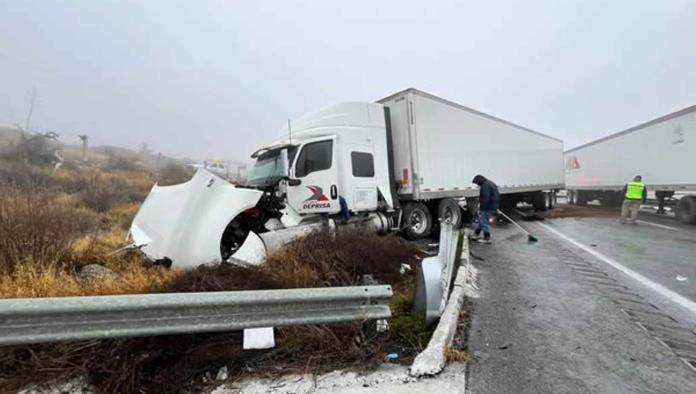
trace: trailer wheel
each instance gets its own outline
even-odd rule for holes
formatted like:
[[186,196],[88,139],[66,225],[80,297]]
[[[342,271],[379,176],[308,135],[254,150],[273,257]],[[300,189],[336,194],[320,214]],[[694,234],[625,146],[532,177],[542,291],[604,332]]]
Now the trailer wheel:
[[696,197],[692,196],[685,196],[680,199],[677,205],[676,210],[676,216],[679,221],[683,223],[692,224],[696,224]]
[[438,216],[442,221],[449,219],[456,229],[461,226],[463,220],[461,208],[459,206],[456,200],[449,198],[441,200],[438,206]]
[[426,205],[419,202],[406,203],[403,210],[404,228],[405,232],[408,238],[413,240],[425,238],[430,234],[432,227],[432,217]]
[[555,208],[557,204],[557,192],[554,190],[552,190],[547,193],[546,192],[547,204],[547,209],[551,210]]
[[582,206],[587,205],[588,199],[586,194],[579,191],[576,191],[575,194],[575,205],[577,205]]
[[599,199],[601,206],[612,207],[617,207],[621,206],[623,199],[621,193],[615,192],[604,192],[600,195]]
[[532,200],[532,204],[535,211],[542,212],[547,210],[546,199],[545,193],[541,192],[535,192]]

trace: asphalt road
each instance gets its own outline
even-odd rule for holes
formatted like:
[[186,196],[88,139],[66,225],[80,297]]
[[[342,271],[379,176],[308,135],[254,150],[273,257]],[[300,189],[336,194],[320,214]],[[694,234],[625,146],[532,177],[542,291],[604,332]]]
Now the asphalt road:
[[[544,225],[583,245],[644,277],[648,281],[659,285],[693,302],[696,308],[696,226],[682,224],[668,217],[641,212],[637,225],[625,225],[612,218],[595,218],[591,217],[555,219],[544,223],[539,230],[542,234],[546,233]],[[696,311],[684,307],[669,297],[646,288],[643,284],[630,280],[626,284],[636,285],[642,295],[688,325],[696,329]],[[625,280],[625,275],[616,279]]]
[[[523,224],[541,240],[532,245],[510,225],[498,225],[494,230],[494,245],[473,245],[474,263],[479,271],[480,298],[474,300],[468,349],[472,359],[468,367],[467,391],[473,393],[696,393],[696,334],[693,330],[694,312],[691,308],[696,298],[696,229],[643,214],[642,220],[655,224],[622,225],[612,218],[566,218]],[[676,280],[677,276],[688,278],[684,281]]]

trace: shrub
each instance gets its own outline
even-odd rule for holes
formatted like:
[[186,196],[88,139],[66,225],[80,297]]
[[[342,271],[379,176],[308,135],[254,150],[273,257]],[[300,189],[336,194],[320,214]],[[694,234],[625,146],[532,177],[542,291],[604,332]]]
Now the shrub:
[[380,282],[398,286],[400,281],[412,281],[413,272],[408,275],[401,275],[399,271],[402,263],[414,265],[417,261],[417,250],[401,238],[393,235],[381,236],[356,228],[338,228],[335,235],[327,232],[317,231],[292,242],[271,254],[263,265],[250,267],[225,264],[218,266],[202,266],[183,275],[166,290],[172,292],[213,291],[244,289],[262,289],[301,288],[358,285],[363,275],[370,274]]
[[115,204],[121,202],[126,202],[128,198],[127,194],[128,184],[124,179],[117,177],[105,175],[99,171],[94,171],[83,179],[84,186],[79,194],[81,200],[85,206],[98,212],[102,213],[107,211]]
[[394,284],[400,280],[399,270],[402,263],[415,264],[417,251],[408,243],[401,238],[394,235],[379,236],[359,228],[338,228],[334,237],[325,232],[315,232],[287,245],[270,256],[262,267],[266,270],[268,275],[282,287],[289,288],[357,285],[363,275],[369,274],[382,283]]
[[192,177],[194,172],[192,168],[188,167],[175,163],[171,163],[159,169],[157,180],[158,185],[163,186],[172,185],[182,183],[188,181]]
[[59,181],[53,175],[56,170],[37,167],[26,163],[22,161],[12,161],[2,160],[0,163],[0,186],[11,186],[25,188],[32,187],[36,189],[40,188],[45,189],[55,188],[59,185]]
[[95,230],[97,223],[96,215],[83,208],[76,208],[59,202],[47,192],[34,188],[23,189],[0,187],[0,270],[10,272],[19,264],[39,264],[45,266],[53,266],[67,262],[73,245],[81,235]]
[[113,153],[108,156],[106,163],[101,168],[108,171],[144,171],[144,167],[139,162],[135,156],[131,157],[127,157],[123,155],[113,154]]

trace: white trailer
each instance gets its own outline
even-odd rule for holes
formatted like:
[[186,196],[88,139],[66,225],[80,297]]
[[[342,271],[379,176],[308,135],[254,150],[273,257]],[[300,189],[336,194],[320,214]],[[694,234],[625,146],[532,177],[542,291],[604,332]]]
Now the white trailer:
[[662,211],[666,200],[677,194],[681,197],[676,204],[676,215],[679,220],[686,223],[696,223],[696,175],[693,170],[696,166],[696,105],[566,151],[564,155],[565,165],[565,181],[570,203],[583,205],[592,200],[598,200],[604,205],[612,206],[619,205],[623,198],[621,192],[625,184],[636,175],[641,175],[649,191],[653,192],[658,200]]
[[399,195],[401,199],[427,200],[448,197],[473,197],[478,193],[471,182],[475,174],[482,174],[496,182],[502,194],[543,191],[563,188],[562,154],[563,144],[561,140],[542,134],[415,89],[409,89],[378,101],[389,109],[394,160],[394,177],[401,185]]
[[563,141],[415,89],[407,89],[377,101],[389,110],[391,144],[393,151],[392,175],[397,184],[398,199],[411,214],[415,207],[419,214],[426,205],[432,217],[445,216],[454,199],[478,196],[478,189],[471,183],[474,175],[481,174],[495,182],[499,188],[503,205],[513,206],[522,201],[532,203],[537,210],[545,210],[553,200],[553,191],[563,188],[562,152]]

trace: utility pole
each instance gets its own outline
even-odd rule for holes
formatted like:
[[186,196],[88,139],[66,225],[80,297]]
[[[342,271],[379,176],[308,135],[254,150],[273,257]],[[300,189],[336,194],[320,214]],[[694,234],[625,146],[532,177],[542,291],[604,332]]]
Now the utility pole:
[[36,91],[35,87],[32,91],[30,100],[28,113],[25,125],[24,131],[28,133],[33,112],[36,99]]
[[78,136],[82,142],[82,162],[85,163],[88,161],[88,135],[84,134],[86,135],[78,135]]

